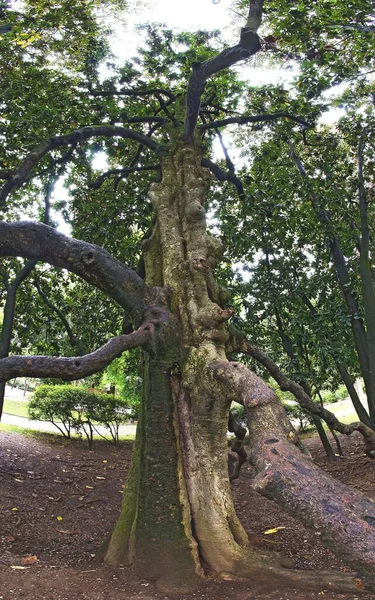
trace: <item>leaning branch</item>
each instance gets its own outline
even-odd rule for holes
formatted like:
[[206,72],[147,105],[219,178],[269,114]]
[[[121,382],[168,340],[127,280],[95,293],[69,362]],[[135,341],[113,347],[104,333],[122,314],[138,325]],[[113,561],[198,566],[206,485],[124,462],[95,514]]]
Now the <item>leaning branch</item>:
[[209,122],[204,124],[199,128],[202,130],[213,129],[231,124],[242,124],[262,122],[269,122],[284,118],[302,125],[306,128],[312,128],[312,124],[306,121],[299,117],[294,116],[287,112],[278,112],[271,114],[263,114],[251,116],[245,116],[229,117],[225,119],[218,120]]
[[20,376],[27,377],[48,377],[59,378],[67,380],[81,379],[102,370],[116,358],[122,355],[125,350],[129,350],[147,344],[151,339],[153,332],[153,325],[149,323],[140,328],[132,334],[118,336],[110,340],[100,348],[92,353],[79,357],[74,357],[70,358],[64,357],[34,356],[12,356],[0,360],[0,379],[7,380]]
[[38,260],[69,271],[75,274],[112,297],[137,323],[141,322],[144,313],[146,301],[151,290],[135,272],[116,259],[101,247],[68,237],[45,225],[30,222],[8,223],[0,220],[0,257],[17,256],[33,260]]
[[329,411],[319,404],[313,402],[300,385],[290,379],[283,373],[272,359],[258,348],[254,346],[244,337],[239,347],[239,351],[250,356],[265,367],[270,374],[277,383],[282,391],[290,391],[294,396],[301,407],[307,410],[312,414],[324,420],[331,429],[340,433],[347,435],[351,435],[354,431],[358,431],[363,436],[365,444],[365,450],[368,456],[375,459],[375,432],[362,422],[357,422],[349,424],[345,424],[339,421],[333,413]]
[[24,184],[33,168],[52,150],[57,148],[71,145],[96,137],[117,137],[134,140],[149,148],[158,154],[164,151],[164,147],[156,142],[146,135],[132,129],[116,126],[104,125],[102,126],[93,126],[81,128],[66,135],[53,137],[37,146],[21,163],[11,179],[6,183],[0,191],[0,204],[5,202],[6,198],[14,188],[19,188]]

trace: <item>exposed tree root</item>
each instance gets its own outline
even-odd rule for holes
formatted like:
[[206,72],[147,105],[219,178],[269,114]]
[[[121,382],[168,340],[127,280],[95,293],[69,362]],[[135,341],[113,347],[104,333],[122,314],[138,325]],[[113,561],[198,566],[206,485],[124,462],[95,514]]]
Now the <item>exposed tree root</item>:
[[259,563],[259,555],[256,560],[253,556],[249,562],[245,561],[238,565],[238,575],[245,578],[252,579],[258,583],[264,578],[268,583],[273,580],[275,581],[275,587],[289,587],[322,591],[330,590],[336,592],[351,593],[367,593],[375,590],[375,581],[373,577],[363,577],[359,576],[355,573],[351,573],[335,571],[308,571],[284,568],[273,564],[269,564],[269,557],[264,556],[262,561]]
[[[308,528],[319,534],[319,539],[352,568],[366,575],[373,575],[375,567],[375,504],[358,492],[327,475],[305,456],[288,440],[283,423],[283,407],[274,403],[263,407],[255,407],[248,409],[249,425],[251,445],[251,461],[258,472],[254,482],[254,488],[260,493],[270,499],[274,500],[290,514],[297,518]],[[264,427],[267,419],[267,433]]]

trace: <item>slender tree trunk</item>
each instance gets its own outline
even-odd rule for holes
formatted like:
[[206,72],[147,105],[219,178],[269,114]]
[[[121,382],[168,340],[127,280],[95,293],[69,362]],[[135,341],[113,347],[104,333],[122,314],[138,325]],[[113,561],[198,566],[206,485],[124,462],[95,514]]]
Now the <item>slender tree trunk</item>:
[[[358,149],[358,168],[359,190],[359,200],[361,231],[360,244],[360,263],[361,287],[365,317],[369,360],[369,367],[372,389],[375,390],[375,292],[373,278],[370,263],[370,237],[368,219],[368,204],[363,171],[363,138],[361,138]],[[375,423],[375,393],[374,396],[368,397],[368,402],[370,417],[374,425]]]
[[[360,368],[364,381],[369,406],[375,407],[375,377],[372,376],[367,335],[361,315],[358,301],[352,289],[350,277],[342,250],[338,239],[334,232],[334,229],[329,214],[325,209],[321,207],[318,199],[315,195],[302,162],[296,154],[294,149],[291,144],[291,156],[294,161],[301,176],[308,184],[311,201],[314,210],[318,219],[322,223],[328,242],[332,260],[336,273],[340,288],[346,304],[348,313],[351,319],[351,326]],[[375,428],[375,421],[371,416],[371,426]],[[375,369],[375,359],[371,359],[371,365],[373,361]],[[367,291],[369,286],[365,284]],[[371,342],[375,345],[375,339]],[[362,220],[363,227],[363,217],[361,214]],[[361,208],[363,211],[363,202]],[[372,323],[371,330],[374,327]],[[371,408],[370,415],[373,410]]]
[[[28,276],[32,271],[37,263],[37,261],[29,260],[19,272],[8,289],[4,309],[3,322],[0,339],[0,359],[7,357],[9,353],[10,346],[13,329],[15,311],[17,290],[21,284]],[[0,421],[2,416],[5,394],[5,382],[0,380]]]
[[[283,347],[288,356],[299,372],[301,372],[299,361],[294,351],[292,340],[286,333],[284,329],[279,311],[275,307],[275,312],[278,329],[278,332],[282,341]],[[312,415],[312,419],[315,426],[328,459],[331,463],[335,461],[336,457],[320,419],[316,415]],[[301,386],[309,397],[311,398],[311,390],[307,382],[302,379],[299,382]]]
[[341,362],[335,360],[336,367],[341,376],[344,383],[347,389],[358,417],[365,424],[370,427],[371,423],[368,414],[361,401],[355,388],[351,378],[344,364]]
[[[341,377],[346,387],[355,409],[360,420],[368,426],[371,426],[369,416],[360,399],[356,391],[350,375],[344,363],[338,360],[335,352],[329,343],[329,351],[335,363],[337,370]],[[300,295],[303,301],[314,317],[318,317],[318,312],[308,297],[305,293],[301,293]]]

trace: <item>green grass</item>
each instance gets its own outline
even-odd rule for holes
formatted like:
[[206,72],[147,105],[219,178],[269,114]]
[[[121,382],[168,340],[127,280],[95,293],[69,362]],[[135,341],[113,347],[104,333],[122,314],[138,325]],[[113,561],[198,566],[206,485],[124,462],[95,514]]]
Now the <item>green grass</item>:
[[12,415],[28,418],[28,402],[5,398],[3,412]]
[[356,413],[352,404],[350,401],[343,403],[334,403],[324,406],[331,412],[336,416],[338,420],[346,424],[358,421],[359,419],[357,413]]
[[[82,440],[83,445],[87,443],[85,439],[73,433],[71,440],[65,438],[58,432],[43,432],[36,430],[15,426],[10,424],[0,423],[0,433],[16,433],[31,438],[47,442],[55,443],[62,444],[60,443],[68,444],[72,441]],[[125,435],[120,437],[120,442],[133,442],[135,439],[135,435]],[[93,449],[99,444],[104,444],[108,442],[96,436]]]
[[10,424],[0,423],[0,432],[8,432],[8,433],[12,432],[17,433],[28,436],[32,431],[32,430],[15,426]]

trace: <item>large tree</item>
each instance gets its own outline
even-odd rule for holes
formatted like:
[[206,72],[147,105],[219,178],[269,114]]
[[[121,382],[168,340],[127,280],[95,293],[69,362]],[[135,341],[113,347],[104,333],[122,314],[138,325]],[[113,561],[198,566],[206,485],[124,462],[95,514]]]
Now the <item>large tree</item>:
[[[347,590],[373,586],[371,575],[375,560],[375,511],[373,503],[322,474],[305,453],[273,391],[241,363],[228,360],[228,352],[248,352],[247,342],[227,325],[234,312],[213,274],[223,255],[220,243],[207,229],[205,209],[213,177],[232,183],[242,196],[243,188],[227,155],[225,169],[211,161],[212,142],[218,128],[233,123],[270,122],[287,117],[290,128],[295,123],[310,124],[288,110],[258,114],[249,108],[240,116],[242,86],[228,69],[262,49],[258,31],[262,20],[263,0],[250,0],[238,44],[218,52],[216,38],[203,32],[176,36],[152,26],[148,30],[150,46],[138,63],[126,63],[120,71],[121,87],[116,77],[101,83],[89,43],[84,48],[86,69],[75,81],[74,115],[64,106],[53,138],[51,120],[35,119],[34,130],[16,129],[16,121],[5,116],[4,140],[5,184],[0,193],[1,207],[13,222],[0,222],[0,256],[39,261],[70,272],[112,298],[128,319],[123,333],[90,354],[72,357],[14,355],[0,359],[0,378],[4,381],[16,376],[76,379],[98,372],[127,349],[143,348],[143,394],[135,446],[120,517],[98,554],[109,563],[131,565],[167,590],[188,590],[207,572],[226,579],[242,576],[255,577],[260,569],[282,581]],[[259,492],[275,499],[321,533],[321,538],[361,574],[362,579],[346,573],[300,573],[282,568],[276,559],[253,549],[235,512],[227,472],[227,430],[230,402],[235,400],[245,405],[250,430],[251,458],[258,472],[255,485]],[[42,223],[15,221],[14,199],[27,203],[27,191],[38,189],[41,176],[65,163],[72,187],[71,218],[74,233],[81,232],[84,241],[68,237]],[[17,27],[23,18],[11,16],[7,35],[26,41],[22,50],[36,48],[18,63],[15,80],[21,88],[20,66],[33,74],[35,87],[40,90],[33,65],[43,53],[36,30],[23,39]],[[48,109],[58,118],[59,108],[54,89],[62,94],[62,78],[71,84],[75,66],[73,59],[66,71],[47,66]],[[110,161],[110,170],[99,176],[91,166],[92,154],[105,147]],[[138,253],[120,235],[136,240],[144,233],[138,270],[125,265],[125,259],[133,266]],[[23,122],[34,115],[28,102],[20,103]],[[370,429],[361,427],[370,453],[374,448]],[[11,102],[12,81],[3,105]],[[51,39],[57,44],[61,37],[57,29]],[[18,147],[24,158],[17,164],[16,155]],[[134,177],[135,184],[131,193],[128,177]],[[36,132],[40,138],[36,146],[31,145]],[[83,126],[72,130],[73,121]],[[93,124],[87,124],[92,110]],[[45,10],[44,1],[36,5]]]

